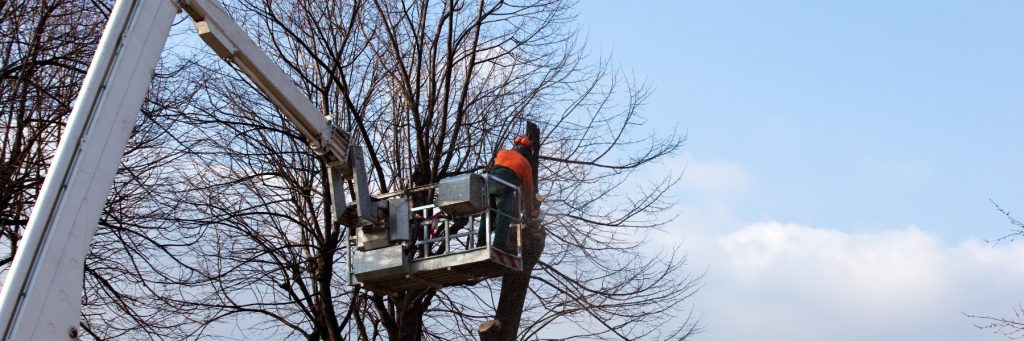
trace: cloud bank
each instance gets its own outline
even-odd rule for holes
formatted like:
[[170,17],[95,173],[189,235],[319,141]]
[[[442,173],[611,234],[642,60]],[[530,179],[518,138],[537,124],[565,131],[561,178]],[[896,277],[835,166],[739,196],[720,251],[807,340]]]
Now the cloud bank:
[[981,322],[965,317],[963,313],[1010,315],[1017,302],[1024,302],[1024,250],[1024,243],[991,246],[978,240],[967,240],[955,245],[944,245],[935,235],[913,226],[879,232],[856,233],[769,221],[750,225],[717,236],[688,238],[687,247],[694,265],[709,265],[704,289],[696,300],[696,311],[703,312],[707,331],[703,339],[722,340],[1005,340],[989,331],[976,329],[973,324]]

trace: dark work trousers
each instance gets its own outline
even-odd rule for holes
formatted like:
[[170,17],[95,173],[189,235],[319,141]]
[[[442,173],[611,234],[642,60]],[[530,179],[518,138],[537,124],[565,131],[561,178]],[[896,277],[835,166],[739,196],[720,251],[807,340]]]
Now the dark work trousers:
[[[512,217],[519,219],[519,199],[515,194],[515,189],[494,180],[489,180],[487,189],[490,208],[494,209],[504,214],[497,214],[490,210],[487,211],[491,224],[491,228],[495,235],[493,246],[505,248]],[[519,187],[520,183],[518,176],[511,169],[501,166],[495,166],[489,173],[491,177],[495,177]],[[478,232],[477,246],[484,246],[486,241],[485,228],[486,220],[481,220],[480,226]]]

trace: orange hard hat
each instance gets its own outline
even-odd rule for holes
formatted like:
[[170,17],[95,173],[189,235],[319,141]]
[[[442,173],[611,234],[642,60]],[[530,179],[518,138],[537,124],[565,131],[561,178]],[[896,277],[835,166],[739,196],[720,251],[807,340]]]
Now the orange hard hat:
[[532,146],[531,145],[530,139],[524,136],[519,136],[514,139],[514,144],[517,145],[522,145],[528,148]]

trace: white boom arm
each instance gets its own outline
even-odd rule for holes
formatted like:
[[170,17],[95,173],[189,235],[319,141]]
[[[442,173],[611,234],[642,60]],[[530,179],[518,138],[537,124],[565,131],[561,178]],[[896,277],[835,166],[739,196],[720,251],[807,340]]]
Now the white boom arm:
[[[272,101],[311,143],[312,149],[326,160],[331,169],[330,176],[335,217],[346,204],[341,178],[356,175],[356,190],[360,197],[368,198],[365,179],[359,179],[362,169],[352,169],[349,160],[349,136],[337,129],[296,87],[287,76],[245,33],[215,0],[118,0],[114,7],[43,185],[19,248],[0,294],[0,336],[5,340],[50,340],[77,339],[80,314],[85,259],[104,205],[175,16],[182,9],[191,16],[201,37],[221,57],[236,64]],[[372,214],[369,204],[358,200],[359,211]]]

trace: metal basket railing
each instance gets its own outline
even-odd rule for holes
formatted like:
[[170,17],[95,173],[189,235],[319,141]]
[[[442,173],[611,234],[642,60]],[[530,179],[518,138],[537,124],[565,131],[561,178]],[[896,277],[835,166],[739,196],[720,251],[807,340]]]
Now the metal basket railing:
[[[458,217],[450,217],[432,204],[425,205],[412,208],[412,215],[420,220],[413,228],[417,229],[412,247],[416,249],[413,259],[421,259],[444,256],[454,253],[469,251],[484,247],[491,248],[493,243],[490,237],[494,223],[492,218],[501,215],[510,218],[510,228],[514,228],[515,242],[514,256],[521,257],[521,223],[522,219],[521,206],[518,214],[508,215],[490,206],[490,200],[486,200],[486,208],[479,213]],[[502,186],[506,186],[513,189],[516,202],[520,201],[520,188],[502,179],[483,174],[485,181],[485,193],[488,193],[493,181]],[[477,246],[476,237],[481,224],[483,226],[485,239],[483,245]]]

